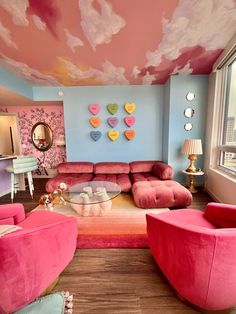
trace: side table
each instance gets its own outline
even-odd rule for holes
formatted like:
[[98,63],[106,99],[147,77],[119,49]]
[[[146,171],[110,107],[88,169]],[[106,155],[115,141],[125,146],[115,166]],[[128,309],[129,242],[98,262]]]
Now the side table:
[[181,171],[188,176],[189,176],[189,185],[188,190],[192,193],[197,193],[198,191],[195,187],[195,178],[196,176],[200,176],[204,175],[204,172],[203,171],[199,171],[194,173],[192,172],[188,172],[185,170]]

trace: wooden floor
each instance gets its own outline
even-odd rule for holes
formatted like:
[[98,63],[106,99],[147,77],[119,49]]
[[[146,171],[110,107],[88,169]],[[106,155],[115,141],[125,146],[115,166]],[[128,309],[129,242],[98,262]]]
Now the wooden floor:
[[[182,302],[175,294],[153,259],[149,249],[78,249],[72,261],[60,276],[60,279],[53,291],[69,291],[74,297],[74,314],[91,314],[95,313],[100,314],[159,314],[171,314],[200,313]],[[37,206],[39,197],[44,193],[45,179],[34,179],[35,191],[34,200],[29,199],[29,191],[18,192],[14,201],[23,203],[28,212]],[[202,209],[209,201],[213,201],[205,191],[201,190],[194,197],[191,207],[193,208]],[[0,204],[10,203],[10,194],[0,198]],[[229,312],[235,314],[236,310]]]

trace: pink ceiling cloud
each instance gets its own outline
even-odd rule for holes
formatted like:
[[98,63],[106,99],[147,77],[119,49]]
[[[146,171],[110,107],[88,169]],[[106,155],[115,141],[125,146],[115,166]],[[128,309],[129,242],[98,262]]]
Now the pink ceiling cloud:
[[10,14],[12,18],[12,20],[15,25],[26,26],[30,23],[29,22],[26,15],[26,11],[29,5],[29,1],[27,0],[15,1],[1,0],[0,2],[0,6]]
[[34,14],[39,17],[41,21],[42,21],[46,24],[48,29],[50,30],[53,35],[57,37],[57,24],[60,17],[59,9],[55,6],[53,1],[43,0],[37,1],[33,0],[29,0],[29,12]]
[[112,36],[116,34],[124,27],[126,23],[123,18],[114,12],[111,5],[105,0],[97,0],[101,8],[97,9],[93,6],[93,0],[79,0],[79,4],[81,15],[81,24],[85,35],[93,49],[95,50],[96,46],[100,44],[106,43],[110,43],[112,39]]
[[0,65],[33,84],[48,85],[91,85],[164,84],[170,75],[187,74],[210,74],[213,64],[235,32],[236,18],[236,0],[158,0],[72,0],[68,1],[60,0],[42,0],[38,1],[32,0],[11,1],[0,0]]

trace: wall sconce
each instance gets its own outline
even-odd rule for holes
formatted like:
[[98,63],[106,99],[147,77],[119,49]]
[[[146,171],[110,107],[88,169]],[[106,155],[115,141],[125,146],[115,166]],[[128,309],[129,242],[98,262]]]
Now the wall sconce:
[[186,172],[194,173],[198,171],[197,170],[194,164],[197,158],[196,154],[197,155],[199,155],[203,154],[202,148],[202,144],[201,139],[186,139],[184,142],[184,143],[181,150],[182,153],[188,155],[188,159],[190,160],[190,163],[187,169],[186,168]]
[[60,134],[56,140],[55,138],[55,145],[60,146],[65,146],[66,142],[65,144],[65,135],[61,134]]

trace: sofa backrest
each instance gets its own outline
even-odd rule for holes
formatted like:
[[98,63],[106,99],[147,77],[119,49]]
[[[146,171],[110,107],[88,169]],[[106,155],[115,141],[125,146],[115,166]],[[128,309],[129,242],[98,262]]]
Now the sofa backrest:
[[58,173],[93,173],[94,168],[94,164],[91,162],[63,162],[57,166],[57,169]]
[[99,162],[94,165],[94,174],[127,174],[130,172],[130,168],[129,163],[123,162]]
[[130,172],[133,173],[139,173],[148,172],[152,172],[152,169],[156,161],[152,160],[154,161],[149,160],[151,161],[136,161],[130,162]]

